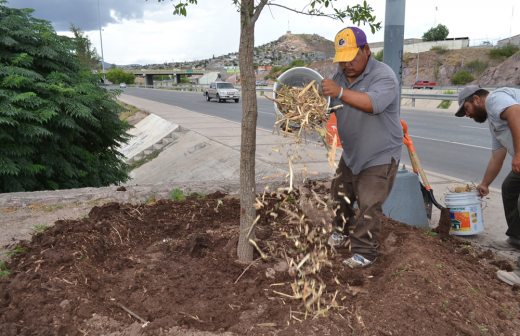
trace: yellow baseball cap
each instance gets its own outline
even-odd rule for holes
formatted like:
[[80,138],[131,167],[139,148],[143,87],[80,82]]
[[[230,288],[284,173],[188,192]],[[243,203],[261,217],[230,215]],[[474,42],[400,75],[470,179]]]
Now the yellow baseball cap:
[[335,56],[333,61],[334,63],[341,62],[349,62],[353,60],[357,54],[359,50],[359,48],[367,44],[366,36],[364,32],[360,29],[356,27],[348,27],[343,29],[336,34],[335,41]]

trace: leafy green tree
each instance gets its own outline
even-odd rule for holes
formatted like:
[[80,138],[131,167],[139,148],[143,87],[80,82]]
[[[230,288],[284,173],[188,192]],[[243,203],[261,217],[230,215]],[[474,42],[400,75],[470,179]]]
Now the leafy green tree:
[[449,34],[449,30],[448,30],[447,26],[440,24],[436,26],[438,27],[433,27],[423,34],[422,40],[427,41],[438,41],[446,39],[446,38]]
[[32,17],[32,10],[8,8],[4,0],[0,1],[0,192],[26,191],[103,186],[124,181],[128,178],[125,164],[117,148],[119,143],[125,141],[127,125],[119,120],[118,114],[122,109],[115,99],[114,94],[99,86],[99,79],[76,58],[74,39],[57,35],[49,22]]
[[374,58],[377,59],[377,60],[382,62],[384,57],[384,49],[381,49],[381,50],[376,53],[375,52]]
[[88,37],[84,35],[84,34],[80,28],[72,24],[71,23],[70,30],[74,34],[73,42],[74,40],[75,51],[76,55],[81,63],[90,69],[100,69],[100,58]]
[[108,70],[106,74],[106,78],[111,82],[116,84],[123,83],[129,84],[133,84],[135,80],[135,75],[131,73],[125,71],[119,68],[113,68],[109,70]]
[[[381,24],[372,14],[373,10],[364,0],[362,5],[347,6],[343,9],[337,6],[337,0],[310,0],[308,5],[302,10],[295,9],[280,3],[282,1],[270,0],[231,0],[240,13],[240,37],[239,52],[240,82],[242,86],[242,102],[240,177],[240,234],[237,249],[238,259],[243,262],[250,262],[253,258],[253,248],[249,240],[254,238],[254,232],[251,228],[256,217],[256,212],[254,206],[255,196],[255,163],[257,115],[258,115],[254,65],[254,45],[255,25],[263,9],[268,6],[281,8],[304,15],[324,17],[342,21],[347,17],[354,24],[368,23],[371,28],[372,32],[381,28]],[[174,15],[187,15],[187,6],[197,4],[197,0],[175,0]],[[248,236],[249,231],[253,233]],[[157,0],[161,2],[167,0]]]

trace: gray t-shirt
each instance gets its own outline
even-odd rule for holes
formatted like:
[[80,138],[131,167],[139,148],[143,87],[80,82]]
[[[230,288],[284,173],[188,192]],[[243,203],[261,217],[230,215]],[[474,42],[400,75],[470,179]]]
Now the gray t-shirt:
[[511,133],[507,121],[500,118],[501,114],[510,106],[520,104],[520,89],[508,88],[500,88],[493,91],[487,96],[486,103],[486,108],[488,116],[489,127],[492,135],[492,151],[502,148],[505,148],[510,155],[514,155],[514,148]]
[[350,84],[338,66],[338,72],[334,75],[333,80],[342,87],[361,92],[367,93],[373,106],[373,113],[367,113],[352,107],[336,99],[331,102],[331,106],[343,104],[342,108],[336,110],[337,127],[343,150],[342,158],[355,176],[367,168],[379,165],[390,164],[393,158],[396,162],[400,161],[403,134],[400,119],[399,85],[394,72],[389,66],[370,57],[364,72],[354,81]]

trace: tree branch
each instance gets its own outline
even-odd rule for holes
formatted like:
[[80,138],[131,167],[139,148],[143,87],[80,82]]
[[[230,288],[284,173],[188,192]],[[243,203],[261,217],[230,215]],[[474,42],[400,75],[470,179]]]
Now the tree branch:
[[319,12],[315,12],[311,13],[311,12],[300,11],[283,5],[276,3],[269,3],[269,6],[274,6],[278,7],[300,14],[311,16],[322,17],[326,17],[332,19],[337,19],[337,16],[333,14],[327,14]]
[[268,2],[270,0],[261,0],[259,4],[256,7],[254,11],[252,19],[252,23],[255,23],[259,17],[264,7]]

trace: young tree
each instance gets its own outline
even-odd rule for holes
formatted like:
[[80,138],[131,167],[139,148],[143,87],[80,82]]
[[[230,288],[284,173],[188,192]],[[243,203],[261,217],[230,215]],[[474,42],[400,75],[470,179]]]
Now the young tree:
[[0,192],[28,191],[103,186],[124,181],[128,178],[122,156],[117,150],[119,143],[125,141],[127,125],[119,120],[118,114],[121,110],[113,94],[99,86],[99,77],[80,63],[74,52],[74,39],[57,35],[49,22],[31,17],[32,10],[7,8],[4,0],[0,1]]
[[83,31],[78,27],[72,24],[71,23],[70,30],[74,35],[73,39],[75,48],[75,53],[81,63],[85,66],[90,69],[100,69],[100,58],[88,37],[84,35]]
[[[347,6],[344,10],[336,7],[336,0],[311,0],[305,10],[297,10],[274,0],[231,0],[234,5],[238,7],[240,14],[240,36],[239,55],[240,81],[242,88],[241,152],[240,159],[240,233],[237,251],[239,261],[248,262],[253,259],[253,248],[249,241],[252,237],[247,235],[257,215],[254,207],[255,195],[255,164],[256,142],[257,110],[257,101],[255,85],[255,78],[253,58],[254,54],[254,39],[255,25],[261,13],[265,6],[275,6],[304,15],[327,17],[332,19],[341,20],[348,18],[355,24],[366,23],[371,27],[372,32],[381,28],[381,25],[372,14],[372,8],[364,0],[362,5]],[[179,0],[174,7],[174,15],[181,15],[186,16],[188,5],[197,4],[197,0]],[[157,0],[161,2],[167,0]]]
[[449,34],[449,30],[448,29],[445,25],[440,24],[436,27],[433,27],[423,34],[422,40],[427,41],[438,41],[446,39],[446,38]]

